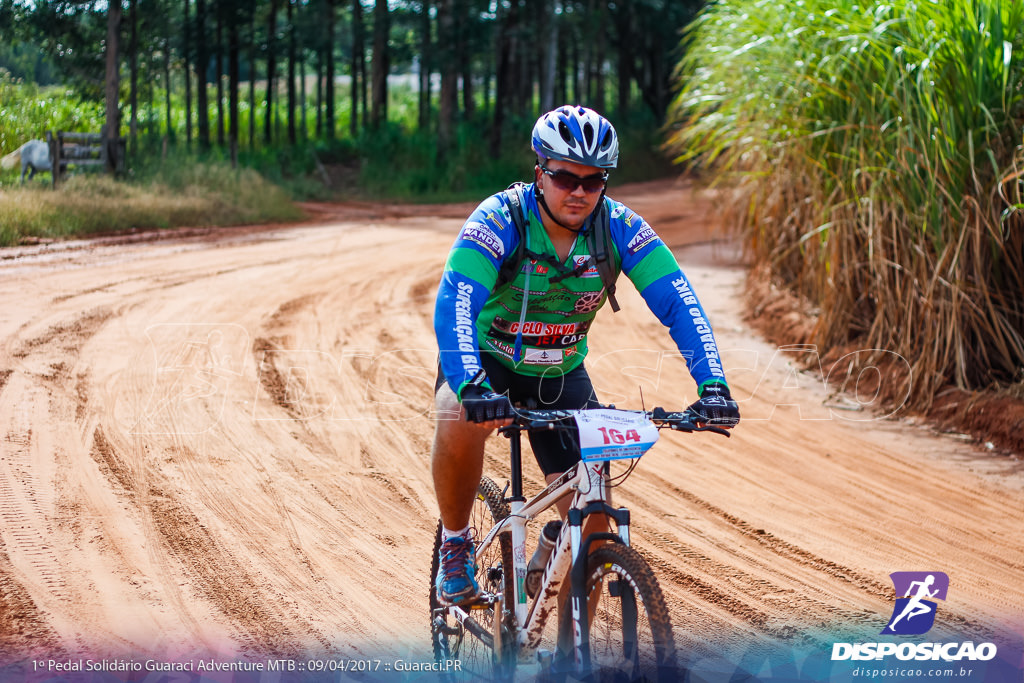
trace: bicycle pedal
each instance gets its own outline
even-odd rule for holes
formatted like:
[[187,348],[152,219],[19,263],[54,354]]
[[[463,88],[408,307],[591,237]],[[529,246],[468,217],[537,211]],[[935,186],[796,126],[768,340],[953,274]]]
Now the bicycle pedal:
[[483,609],[492,608],[499,598],[496,595],[488,593],[479,593],[473,601],[462,605],[471,609]]

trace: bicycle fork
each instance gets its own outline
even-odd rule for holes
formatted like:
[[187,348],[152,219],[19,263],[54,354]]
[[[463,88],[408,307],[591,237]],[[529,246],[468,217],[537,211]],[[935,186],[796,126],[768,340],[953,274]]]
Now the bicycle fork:
[[[587,592],[587,583],[588,558],[591,546],[594,542],[605,541],[629,545],[629,510],[624,508],[616,509],[603,500],[592,502],[582,508],[571,508],[568,515],[573,560],[570,573],[571,591],[570,599],[573,630],[574,657],[577,673],[586,673],[590,668],[589,620],[590,616],[588,608],[590,597]],[[603,514],[615,520],[618,533],[606,532],[593,532],[582,538],[583,526],[587,517],[594,514]]]

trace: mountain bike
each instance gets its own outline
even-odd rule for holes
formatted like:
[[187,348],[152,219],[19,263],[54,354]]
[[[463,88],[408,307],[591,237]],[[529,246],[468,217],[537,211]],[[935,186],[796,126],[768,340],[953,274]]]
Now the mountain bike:
[[[632,472],[642,455],[656,442],[661,428],[685,432],[709,431],[729,436],[725,429],[697,424],[691,412],[627,411],[610,407],[586,410],[519,410],[513,424],[498,430],[509,438],[511,477],[504,490],[485,475],[480,482],[470,524],[475,533],[479,598],[469,605],[442,606],[436,598],[435,579],[439,569],[440,523],[435,541],[430,584],[431,634],[435,659],[449,680],[512,680],[519,664],[535,666],[539,679],[561,680],[570,675],[575,679],[643,681],[677,680],[674,639],[667,606],[653,570],[630,544],[629,509],[612,507],[610,492]],[[521,440],[522,432],[559,429],[580,451],[581,461],[529,500],[523,494]],[[573,496],[570,508],[533,590],[527,590],[527,525],[565,496]],[[560,611],[556,636],[544,627]],[[611,462],[627,466],[624,472],[612,477]]]

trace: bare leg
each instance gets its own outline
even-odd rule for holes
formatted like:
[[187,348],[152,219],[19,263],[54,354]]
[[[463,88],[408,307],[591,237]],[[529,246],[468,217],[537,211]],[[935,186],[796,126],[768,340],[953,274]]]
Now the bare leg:
[[444,383],[435,396],[436,422],[431,464],[436,496],[443,525],[450,530],[459,530],[465,528],[469,522],[472,507],[482,473],[484,444],[495,426],[489,425],[479,425],[467,422],[457,398],[448,385]]

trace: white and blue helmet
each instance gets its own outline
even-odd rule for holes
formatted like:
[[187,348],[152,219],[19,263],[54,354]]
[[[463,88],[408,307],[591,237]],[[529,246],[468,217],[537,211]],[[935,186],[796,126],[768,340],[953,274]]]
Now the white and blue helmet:
[[580,106],[563,106],[540,117],[533,128],[532,139],[532,149],[543,159],[559,160],[608,169],[617,167],[618,143],[616,131],[609,121],[593,110]]

